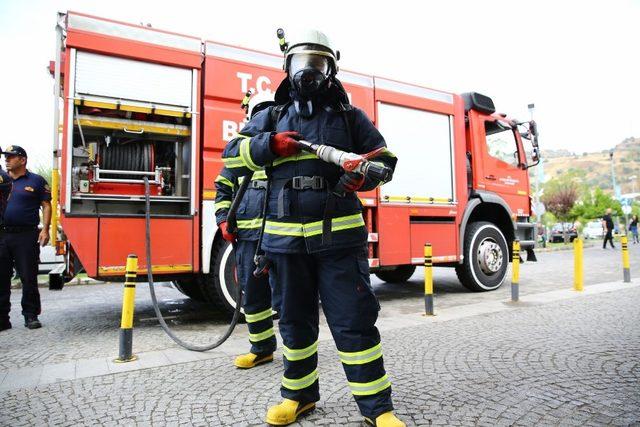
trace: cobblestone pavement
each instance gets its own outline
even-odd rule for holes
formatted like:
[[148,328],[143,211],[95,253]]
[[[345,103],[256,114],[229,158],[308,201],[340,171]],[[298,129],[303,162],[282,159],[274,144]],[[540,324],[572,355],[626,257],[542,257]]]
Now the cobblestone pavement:
[[[637,308],[640,287],[636,287],[543,304],[525,304],[499,312],[433,323],[426,326],[400,328],[382,334],[386,366],[393,383],[396,412],[411,425],[636,425],[640,422],[640,312]],[[0,393],[0,425],[172,425],[261,425],[266,408],[278,400],[278,380],[282,371],[281,360],[248,372],[231,368],[231,357],[221,354],[205,360],[69,381]],[[319,344],[320,376],[322,397],[317,410],[297,425],[361,425],[361,418],[350,395],[332,342],[328,340]]]
[[[61,291],[41,289],[43,309],[42,320],[44,328],[36,330],[28,330],[22,326],[20,311],[21,290],[12,290],[12,315],[13,329],[0,333],[0,372],[12,369],[68,362],[79,359],[90,359],[117,355],[118,331],[120,320],[122,293],[122,284],[102,284],[98,285],[70,286]],[[157,286],[158,298],[161,302],[161,308],[172,328],[186,340],[201,344],[214,340],[227,325],[225,317],[187,298],[167,284]],[[525,263],[521,266],[520,293],[522,298],[532,294],[572,287],[573,273],[573,253],[567,251],[539,254],[539,263]],[[382,307],[380,318],[392,319],[399,315],[424,311],[423,292],[423,272],[419,267],[411,280],[403,284],[385,284],[372,275],[372,281]],[[441,309],[487,301],[507,301],[511,296],[508,282],[495,292],[476,293],[468,291],[460,285],[452,269],[436,268],[434,272],[436,314]],[[135,313],[134,352],[146,352],[178,347],[160,329],[154,314],[147,285],[139,284],[137,289]],[[585,249],[585,285],[622,279],[620,251],[603,250],[597,247]],[[640,271],[640,245],[630,245],[631,273],[634,278]],[[236,346],[244,345],[247,334],[246,325],[240,325],[230,340]]]

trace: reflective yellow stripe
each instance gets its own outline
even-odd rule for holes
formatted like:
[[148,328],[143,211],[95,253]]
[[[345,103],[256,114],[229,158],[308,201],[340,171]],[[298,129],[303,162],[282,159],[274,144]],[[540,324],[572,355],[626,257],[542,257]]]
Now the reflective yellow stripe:
[[276,166],[286,162],[292,161],[313,160],[317,160],[318,158],[315,154],[306,152],[302,152],[293,156],[279,158],[273,161],[272,166]]
[[266,180],[267,178],[266,173],[264,170],[260,170],[253,173],[252,180]]
[[301,349],[291,349],[283,345],[283,354],[288,361],[296,361],[305,359],[311,356],[316,353],[317,353],[318,341],[309,346],[305,348]]
[[318,378],[317,369],[305,376],[299,379],[290,379],[283,376],[282,381],[282,385],[287,388],[291,390],[299,390],[311,386]]
[[253,218],[255,219],[243,220],[237,220],[237,227],[240,229],[250,229],[261,228],[262,222],[262,218]]
[[216,183],[220,183],[225,185],[233,189],[235,188],[235,184],[225,177],[221,175],[219,175],[215,180]]
[[382,348],[380,343],[375,346],[366,350],[358,352],[344,352],[338,351],[340,359],[343,364],[352,365],[366,364],[379,358],[382,357]]
[[234,157],[230,158],[223,158],[223,162],[226,168],[235,168],[244,167],[245,165],[241,157]]
[[[266,221],[265,228],[265,233],[288,236],[299,237],[310,237],[322,234],[322,225],[323,221],[317,221],[305,224],[299,223],[288,223],[273,221]],[[365,225],[362,215],[359,213],[356,214],[332,219],[331,231],[333,232],[361,227]]]
[[231,205],[231,202],[229,201],[221,201],[219,202],[215,202],[214,205],[214,213],[221,209],[229,209]]
[[249,334],[249,340],[253,342],[258,342],[266,339],[271,337],[275,335],[273,328],[270,328],[262,332],[255,334]]
[[302,224],[294,223],[283,223],[271,221],[266,220],[264,232],[270,234],[287,236],[300,237],[304,236]]
[[245,318],[247,323],[251,323],[258,322],[258,321],[266,319],[272,316],[272,310],[273,309],[269,308],[268,309],[258,313],[252,314],[245,314]]
[[241,141],[239,151],[240,151],[240,155],[244,163],[247,168],[253,171],[257,171],[261,169],[261,167],[255,164],[251,158],[250,149],[250,138],[246,138]]
[[350,388],[353,394],[359,396],[368,395],[372,395],[377,393],[391,386],[390,382],[386,373],[384,376],[374,381],[366,383],[348,382]]

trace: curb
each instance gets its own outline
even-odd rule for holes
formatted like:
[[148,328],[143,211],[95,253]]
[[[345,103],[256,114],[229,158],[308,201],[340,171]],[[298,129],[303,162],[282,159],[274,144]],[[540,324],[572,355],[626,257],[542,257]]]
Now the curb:
[[[568,245],[566,246],[556,247],[540,248],[536,248],[533,250],[537,253],[544,253],[549,252],[564,251],[573,250],[573,246],[572,245]],[[584,245],[583,248],[588,248],[593,247],[596,245],[594,244],[587,244],[589,245]]]

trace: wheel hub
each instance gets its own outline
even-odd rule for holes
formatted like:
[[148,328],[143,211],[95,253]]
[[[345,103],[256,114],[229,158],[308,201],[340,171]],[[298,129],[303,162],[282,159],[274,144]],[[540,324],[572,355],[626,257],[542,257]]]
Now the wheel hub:
[[481,269],[485,274],[490,275],[494,274],[499,271],[503,263],[503,252],[500,246],[491,238],[486,238],[479,244],[477,253],[478,257],[478,262]]

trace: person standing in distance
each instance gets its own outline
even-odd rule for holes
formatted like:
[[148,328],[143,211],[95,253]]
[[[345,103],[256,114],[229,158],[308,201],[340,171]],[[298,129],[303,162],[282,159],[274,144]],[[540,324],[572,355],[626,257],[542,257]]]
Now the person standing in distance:
[[[10,285],[13,267],[15,267],[22,284],[22,314],[25,320],[25,326],[31,330],[42,326],[37,316],[42,312],[37,280],[40,248],[49,242],[49,229],[52,211],[51,202],[51,191],[45,179],[41,176],[27,170],[27,152],[21,147],[14,145],[4,150],[6,169],[12,181],[12,189],[4,215],[2,229],[2,244],[0,244],[0,318],[8,319],[10,310]],[[40,207],[43,211],[43,229],[38,231]]]
[[607,207],[605,216],[602,219],[602,223],[605,234],[603,241],[603,249],[607,249],[606,248],[607,241],[609,241],[612,248],[615,249],[615,247],[613,243],[613,239],[612,235],[614,227],[614,224],[611,215],[612,209]]

